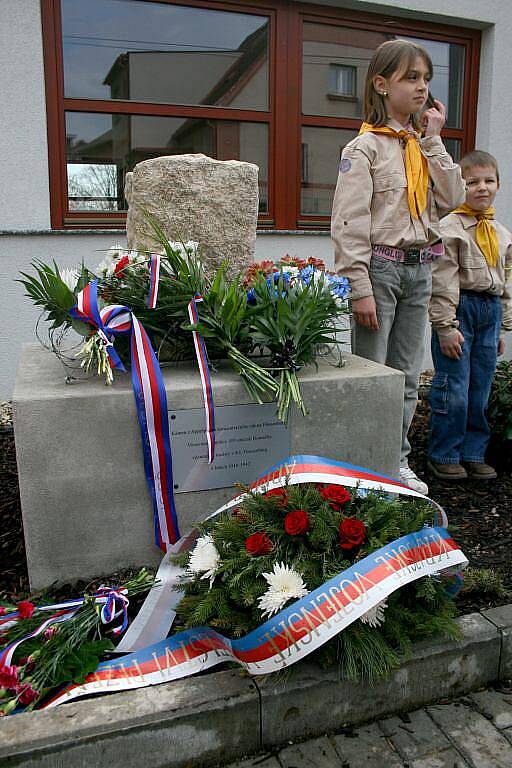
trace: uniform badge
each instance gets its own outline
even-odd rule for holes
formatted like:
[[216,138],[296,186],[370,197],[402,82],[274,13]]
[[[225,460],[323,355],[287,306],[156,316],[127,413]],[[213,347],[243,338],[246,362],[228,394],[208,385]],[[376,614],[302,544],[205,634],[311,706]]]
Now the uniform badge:
[[342,158],[340,164],[340,170],[343,174],[347,172],[351,169],[352,165],[352,164],[349,158]]

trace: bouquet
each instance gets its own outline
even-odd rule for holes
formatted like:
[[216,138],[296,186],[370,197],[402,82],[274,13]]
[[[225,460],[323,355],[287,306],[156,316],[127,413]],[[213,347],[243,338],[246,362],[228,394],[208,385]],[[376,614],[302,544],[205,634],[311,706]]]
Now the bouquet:
[[54,688],[67,683],[81,684],[89,674],[95,671],[101,658],[115,647],[112,639],[123,633],[128,623],[128,606],[131,598],[149,590],[154,583],[153,577],[144,569],[119,587],[102,587],[78,599],[51,605],[36,605],[28,600],[21,601],[16,606],[0,605],[0,716],[17,711],[34,709]]
[[[183,597],[177,608],[177,622],[183,629],[207,625],[231,638],[238,638],[259,627],[269,618],[367,556],[398,538],[421,529],[432,518],[432,507],[425,501],[406,497],[393,499],[381,492],[350,491],[342,486],[309,483],[273,489],[264,494],[248,493],[237,507],[202,525],[201,535],[191,552],[177,556],[175,560],[185,571],[181,586]],[[372,681],[386,675],[399,664],[399,654],[408,652],[413,642],[439,632],[450,639],[460,636],[454,618],[457,613],[444,580],[436,576],[423,578],[404,586],[376,605],[314,653],[323,665],[337,663],[342,674],[349,679]]]
[[[63,335],[72,327],[83,339],[77,354],[84,369],[105,377],[107,385],[113,382],[113,374],[107,350],[115,341],[116,352],[124,364],[130,363],[129,337],[103,333],[75,313],[79,294],[89,283],[97,282],[98,309],[114,305],[126,307],[142,324],[160,362],[193,358],[194,352],[193,332],[199,332],[206,342],[209,360],[227,358],[254,400],[260,403],[271,398],[277,399],[279,417],[286,421],[292,400],[306,413],[296,372],[303,366],[314,363],[320,344],[338,344],[336,318],[348,311],[348,281],[326,271],[322,261],[315,259],[303,260],[287,257],[276,264],[269,262],[251,265],[245,273],[228,280],[222,266],[213,276],[205,273],[201,259],[201,246],[195,242],[169,241],[155,221],[152,226],[160,242],[158,296],[154,305],[147,302],[151,290],[153,254],[113,246],[93,272],[84,266],[77,270],[64,269],[39,261],[34,263],[35,275],[22,273],[21,280],[27,295],[43,312],[50,324],[50,347],[63,358]],[[190,302],[198,297],[196,321],[192,323],[188,311]]]

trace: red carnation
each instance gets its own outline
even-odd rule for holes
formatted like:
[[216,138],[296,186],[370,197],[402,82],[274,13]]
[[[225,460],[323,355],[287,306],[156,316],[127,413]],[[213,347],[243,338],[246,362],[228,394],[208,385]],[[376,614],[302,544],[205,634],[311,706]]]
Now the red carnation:
[[0,688],[10,689],[14,689],[18,684],[18,676],[17,667],[14,665],[0,665]]
[[309,530],[309,518],[307,512],[304,510],[298,509],[300,510],[295,510],[287,514],[284,521],[284,526],[286,531],[289,535],[296,536],[304,534]]
[[27,683],[18,687],[16,691],[18,695],[18,699],[20,704],[26,706],[32,703],[39,695],[37,691],[33,689],[31,685]]
[[253,556],[267,555],[272,549],[272,542],[265,532],[261,532],[250,535],[246,540],[246,550]]
[[339,543],[341,548],[345,550],[350,550],[361,545],[365,539],[366,533],[366,527],[361,521],[355,518],[344,518],[339,527]]
[[284,507],[288,502],[288,498],[286,490],[283,488],[275,488],[265,493],[265,498],[270,498],[270,499],[274,498]]
[[24,619],[29,618],[33,615],[35,608],[34,604],[27,600],[18,603],[17,608],[18,613],[20,618]]
[[329,502],[330,506],[334,509],[336,509],[350,501],[350,495],[346,489],[342,486],[331,484],[319,489],[319,492],[325,500]]
[[124,269],[130,264],[129,258],[126,254],[117,262],[115,266],[114,273],[116,277],[122,277]]

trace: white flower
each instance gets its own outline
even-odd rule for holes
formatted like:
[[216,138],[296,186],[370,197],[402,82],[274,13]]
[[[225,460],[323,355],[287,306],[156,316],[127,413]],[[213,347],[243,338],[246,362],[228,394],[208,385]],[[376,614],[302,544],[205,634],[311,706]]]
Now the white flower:
[[192,255],[197,256],[197,251],[199,247],[199,243],[194,241],[189,240],[185,244],[180,241],[174,241],[168,240],[169,244],[173,251],[177,252],[183,259],[188,260],[188,257]]
[[266,592],[258,598],[259,607],[265,617],[265,615],[271,616],[279,611],[292,598],[298,599],[308,594],[308,590],[300,574],[283,563],[275,563],[272,573],[264,573],[262,574],[270,586]]
[[111,276],[114,272],[116,263],[124,254],[123,246],[119,244],[114,244],[108,250],[103,260],[98,264],[97,271],[100,274],[104,277]]
[[66,268],[59,271],[59,275],[62,282],[68,287],[71,292],[74,292],[79,278],[81,273],[76,269],[72,269]]
[[188,570],[191,575],[195,575],[202,574],[201,579],[210,579],[210,589],[220,562],[220,555],[214,543],[212,536],[208,534],[199,538],[196,543],[194,550],[190,554]]
[[387,601],[384,599],[378,603],[361,616],[360,618],[362,622],[369,625],[370,627],[375,628],[379,626],[384,623],[385,619],[384,613],[387,606]]

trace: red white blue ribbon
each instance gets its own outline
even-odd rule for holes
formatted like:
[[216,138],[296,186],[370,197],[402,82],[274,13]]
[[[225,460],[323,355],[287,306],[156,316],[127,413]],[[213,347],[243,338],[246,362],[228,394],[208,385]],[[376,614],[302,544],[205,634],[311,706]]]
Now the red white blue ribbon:
[[148,308],[153,309],[156,307],[158,295],[160,272],[160,264],[161,258],[160,254],[152,253],[149,256],[149,289],[146,303]]
[[[213,463],[215,448],[215,425],[213,393],[205,343],[203,338],[199,332],[195,330],[192,331],[196,355],[201,378],[203,399],[206,419],[206,432],[208,447],[208,459],[209,463]],[[200,296],[196,296],[188,303],[188,311],[191,324],[197,325],[199,321],[197,309],[197,303],[202,302],[203,298]]]
[[464,555],[445,529],[427,527],[415,533],[404,536],[372,553],[283,610],[241,639],[231,640],[208,627],[200,627],[182,632],[134,653],[100,664],[95,672],[87,677],[83,685],[69,685],[42,704],[41,708],[52,707],[85,695],[144,687],[186,677],[227,661],[235,661],[253,675],[266,674],[283,669],[304,658],[381,602],[398,589],[422,577],[436,574],[448,568],[455,568],[467,562]]
[[141,434],[146,478],[153,503],[155,539],[158,546],[165,552],[170,544],[178,540],[180,536],[173,494],[172,461],[170,443],[166,392],[159,364],[148,336],[140,322],[126,306],[110,305],[99,310],[97,298],[97,280],[90,282],[78,295],[77,304],[71,311],[72,316],[93,325],[104,342],[111,367],[126,371],[113,345],[113,340],[116,336],[129,334],[131,338],[131,376]]

